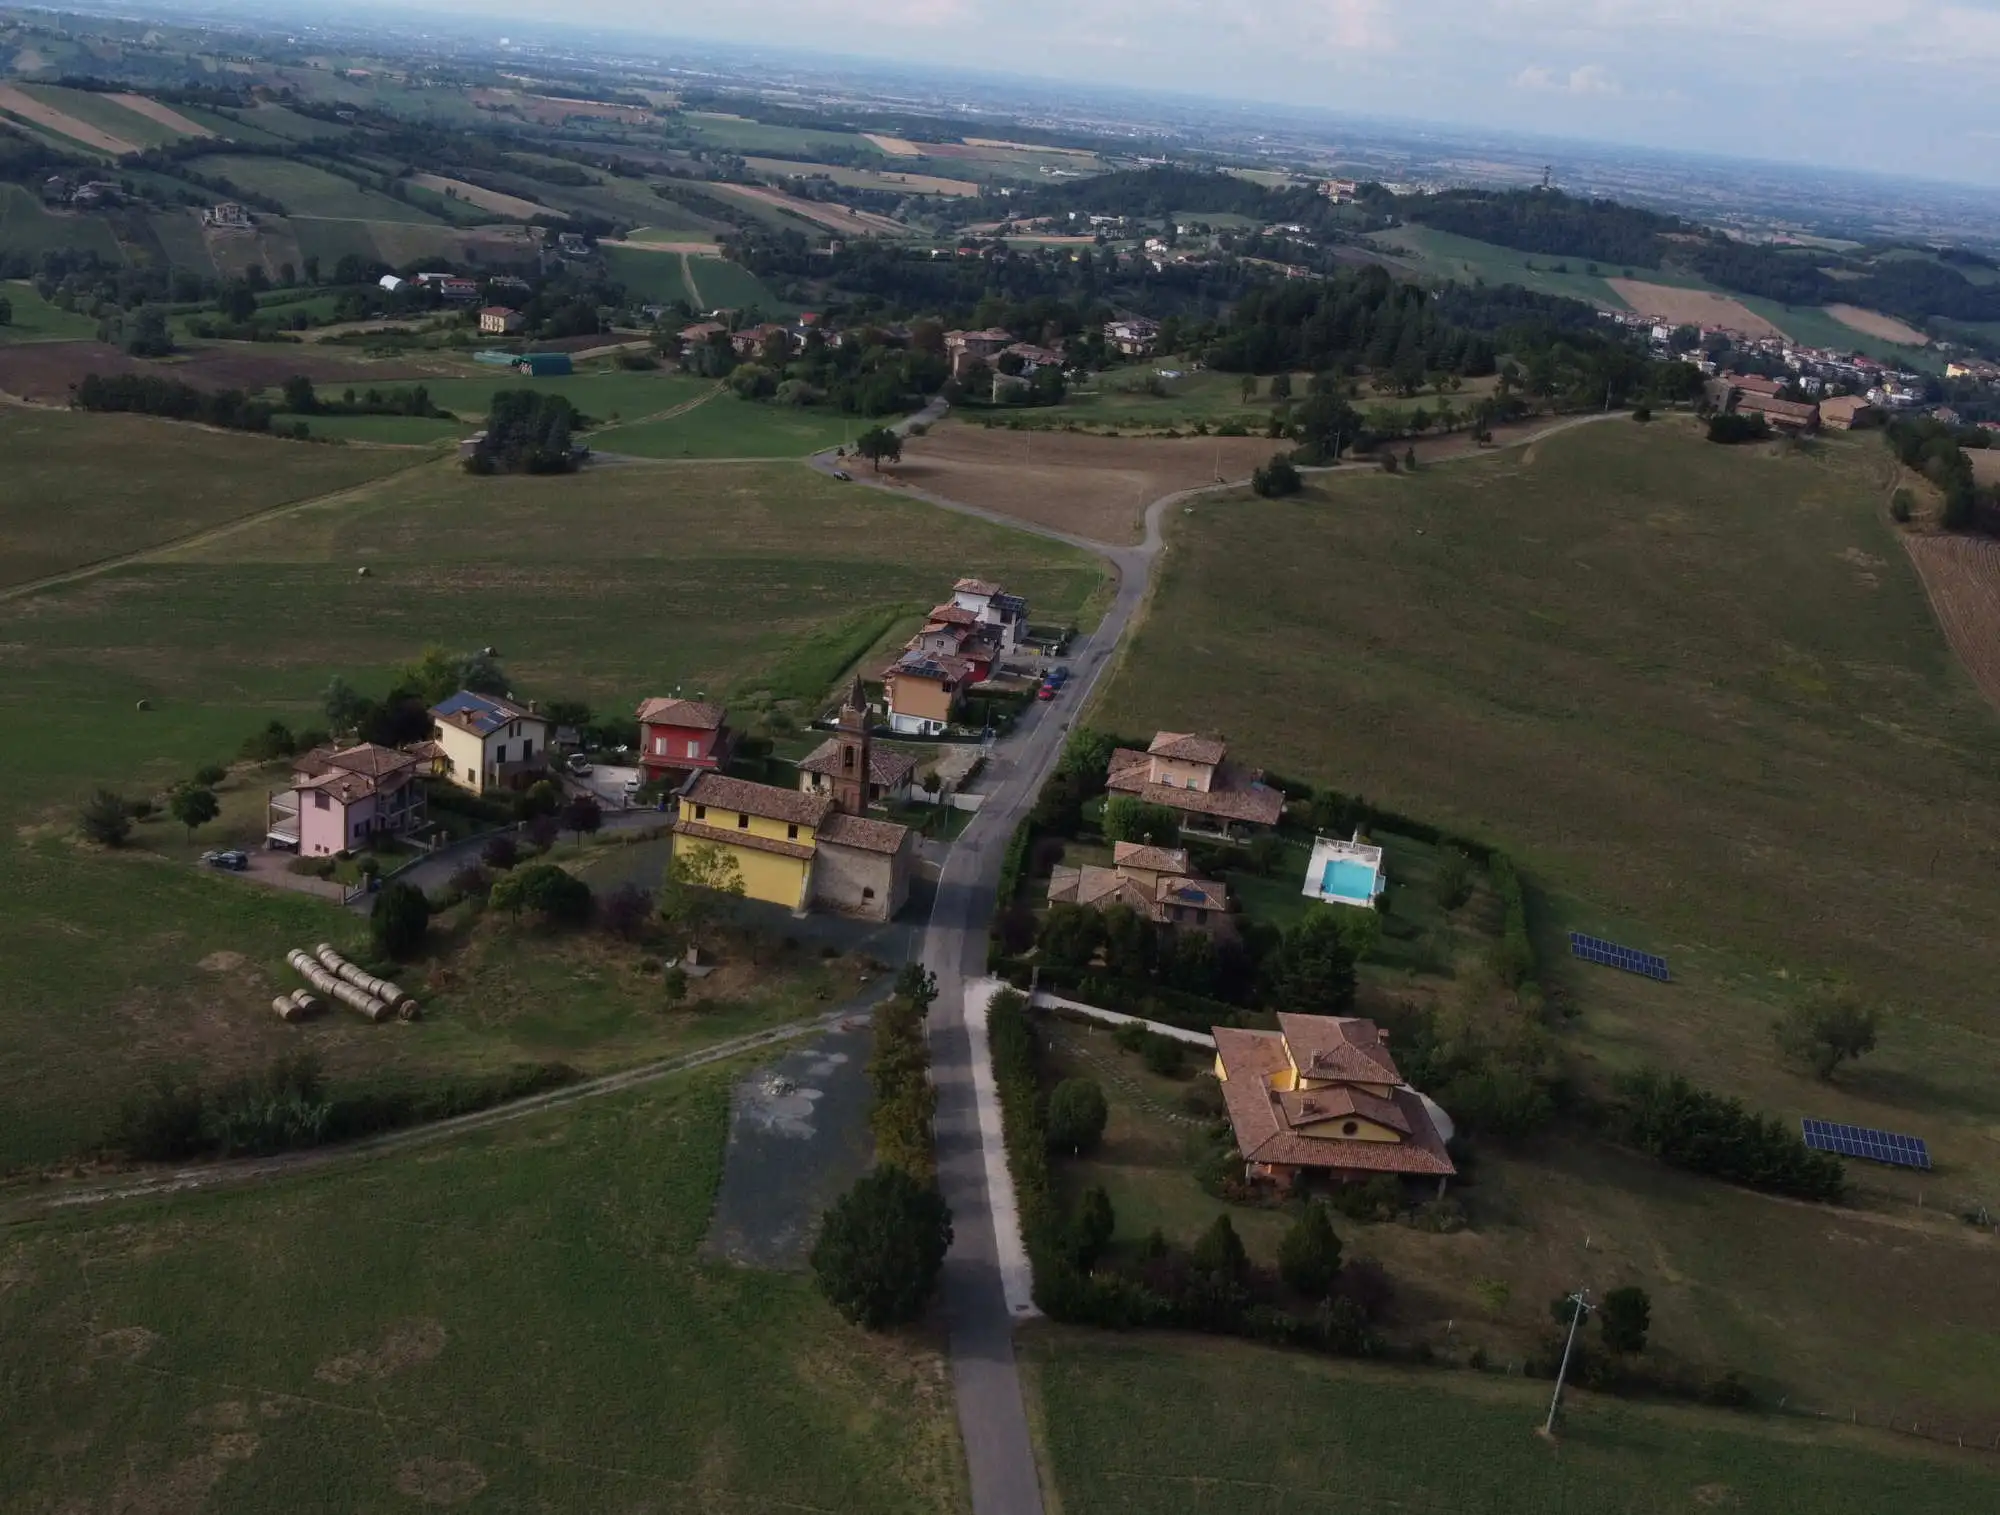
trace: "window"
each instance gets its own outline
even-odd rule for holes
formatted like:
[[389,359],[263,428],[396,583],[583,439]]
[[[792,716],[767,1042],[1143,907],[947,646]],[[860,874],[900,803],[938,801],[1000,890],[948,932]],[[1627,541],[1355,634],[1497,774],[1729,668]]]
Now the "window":
[[698,739],[692,739],[687,742],[687,749],[686,756],[690,758],[699,758],[701,754],[701,746]]
[[855,747],[845,746],[842,752],[843,769],[851,773],[855,767],[856,755]]
[[315,791],[315,802],[316,808],[324,810],[330,808],[329,796],[323,791]]
[[366,822],[356,822],[353,829],[356,838],[365,837],[368,829]]
[[497,764],[503,764],[507,762],[507,744],[503,741],[498,747],[496,751],[495,760]]
[[863,900],[872,900],[875,896],[875,890],[871,887],[864,887],[862,891],[862,896]]
[[664,757],[667,753],[667,738],[657,735],[654,739],[654,755]]
[[695,818],[698,821],[706,819],[706,806],[697,804],[694,808]]
[[1349,1137],[1356,1135],[1359,1129],[1357,1121],[1349,1120],[1343,1123],[1342,1128],[1342,1134]]
[[523,744],[522,757],[522,761],[525,762],[532,760],[534,749],[534,743],[532,739],[525,739]]
[[750,825],[750,816],[746,813],[739,813],[737,816],[737,825],[738,829],[747,830]]
[[799,834],[799,827],[796,823],[787,825],[787,839],[797,841]]
[[467,765],[466,772],[467,781],[476,782],[478,778],[478,773],[476,768],[471,765]]

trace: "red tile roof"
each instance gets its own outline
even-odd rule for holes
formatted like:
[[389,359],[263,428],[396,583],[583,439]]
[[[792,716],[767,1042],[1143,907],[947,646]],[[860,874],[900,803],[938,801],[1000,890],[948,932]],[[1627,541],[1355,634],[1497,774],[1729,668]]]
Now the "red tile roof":
[[[917,766],[917,761],[912,755],[870,744],[869,781],[886,789],[900,788],[909,778]],[[797,764],[801,772],[837,776],[840,745],[838,738],[829,738]]]
[[726,709],[721,706],[697,701],[656,696],[646,700],[637,708],[638,721],[690,729],[711,730],[721,728],[726,718]]
[[681,792],[685,798],[697,805],[756,816],[792,824],[819,826],[832,811],[833,803],[830,797],[742,780],[711,772],[699,772]]
[[738,829],[719,827],[695,821],[677,821],[672,828],[675,835],[727,846],[738,846],[800,860],[810,860],[814,850],[809,845],[759,835]]
[[1189,855],[1186,849],[1160,847],[1120,840],[1113,846],[1113,861],[1116,866],[1182,875],[1189,872]]
[[817,839],[825,844],[887,854],[893,854],[901,850],[910,834],[909,828],[890,822],[836,812],[827,817],[817,830]]
[[1226,744],[1221,738],[1160,731],[1149,745],[1148,754],[1179,760],[1212,765],[1220,764],[1226,755]]
[[[1361,1088],[1277,1091],[1270,1086],[1273,1076],[1289,1074],[1285,1034],[1215,1026],[1217,1053],[1227,1075],[1221,1086],[1241,1154],[1247,1162],[1292,1167],[1444,1177],[1456,1171],[1436,1127],[1418,1095],[1407,1087],[1395,1087],[1385,1099]],[[1405,1134],[1399,1142],[1305,1135],[1295,1127],[1351,1115]],[[1329,1018],[1288,1017],[1295,1022]]]
[[1206,792],[1150,782],[1151,754],[1119,748],[1112,755],[1107,787],[1114,792],[1133,794],[1149,802],[1200,815],[1274,826],[1283,815],[1284,795],[1261,782],[1261,775],[1225,764],[1218,766]]
[[1360,1018],[1280,1013],[1277,1017],[1280,1033],[1302,1075],[1309,1078],[1356,1080],[1370,1082],[1401,1083],[1402,1077],[1375,1022]]

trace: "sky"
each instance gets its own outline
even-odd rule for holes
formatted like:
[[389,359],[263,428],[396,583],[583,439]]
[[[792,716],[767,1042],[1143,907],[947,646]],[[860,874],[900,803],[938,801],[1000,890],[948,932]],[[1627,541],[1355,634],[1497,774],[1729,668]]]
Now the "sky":
[[[1334,111],[1880,171],[2000,186],[2000,0],[836,0],[764,0],[732,7],[701,0],[657,0],[642,9],[617,0],[570,0],[565,15],[670,36],[783,46],[1067,80],[1109,81],[1228,99],[1326,107]],[[489,14],[549,15],[535,0],[501,0],[481,7]]]

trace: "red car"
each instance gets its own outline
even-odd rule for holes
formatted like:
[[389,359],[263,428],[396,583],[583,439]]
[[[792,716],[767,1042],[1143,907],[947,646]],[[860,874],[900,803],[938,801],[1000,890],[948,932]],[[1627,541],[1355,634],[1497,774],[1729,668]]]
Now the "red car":
[[1038,688],[1036,696],[1037,700],[1048,701],[1055,699],[1057,691],[1055,686],[1048,684],[1043,684]]

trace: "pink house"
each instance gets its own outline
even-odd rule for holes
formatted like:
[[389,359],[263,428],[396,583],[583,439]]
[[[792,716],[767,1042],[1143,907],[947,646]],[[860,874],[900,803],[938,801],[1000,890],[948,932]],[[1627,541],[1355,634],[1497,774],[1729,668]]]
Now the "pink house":
[[404,836],[427,826],[427,801],[422,779],[431,772],[435,755],[429,742],[408,753],[366,743],[344,749],[319,747],[295,759],[292,788],[270,793],[267,846],[297,851],[301,856],[328,856],[364,847],[376,836]]

